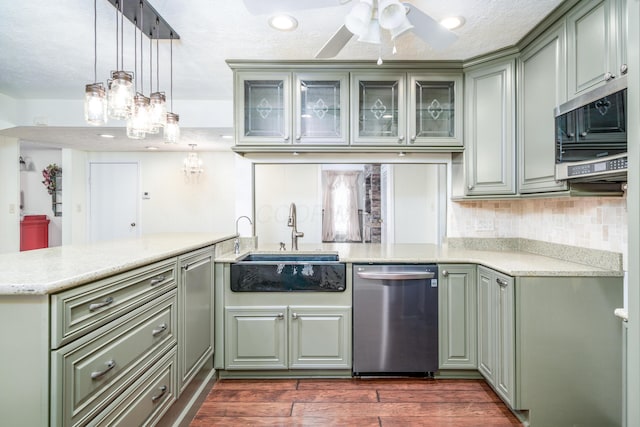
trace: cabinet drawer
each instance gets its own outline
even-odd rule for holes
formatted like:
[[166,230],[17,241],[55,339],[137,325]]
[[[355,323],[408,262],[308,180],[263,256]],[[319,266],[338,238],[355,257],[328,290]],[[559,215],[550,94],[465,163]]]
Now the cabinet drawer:
[[51,347],[55,349],[119,317],[170,289],[176,286],[176,259],[174,258],[142,268],[124,273],[60,293],[51,296]]
[[62,412],[57,415],[57,424],[68,426],[79,424],[89,419],[104,407],[118,397],[122,392],[171,347],[176,344],[176,291],[173,290],[152,303],[142,306],[120,320],[108,324],[96,331],[52,353],[52,407]]
[[97,426],[145,426],[155,424],[176,399],[177,386],[176,381],[177,352],[175,348],[159,361],[156,368],[144,375],[131,387],[131,391],[117,400],[89,424]]

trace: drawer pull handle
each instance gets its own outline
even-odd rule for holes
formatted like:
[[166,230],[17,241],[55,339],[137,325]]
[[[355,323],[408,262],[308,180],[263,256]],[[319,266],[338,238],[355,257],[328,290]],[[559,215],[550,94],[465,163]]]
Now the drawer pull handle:
[[160,394],[151,397],[152,402],[155,402],[160,399],[165,395],[167,390],[167,386],[165,385],[164,385],[160,387],[159,386]]
[[498,278],[497,277],[496,281],[500,287],[506,287],[508,284],[509,283],[505,280]]
[[154,337],[160,334],[166,330],[167,330],[167,324],[165,323],[162,324],[157,327],[159,328],[157,328],[152,331],[152,336],[154,336]]
[[92,312],[96,310],[107,306],[113,303],[114,301],[115,300],[111,297],[107,297],[103,302],[90,304],[89,307],[89,311]]
[[100,371],[95,371],[91,373],[91,379],[95,380],[100,378],[116,366],[115,360],[110,360],[105,363],[106,367],[104,370]]
[[159,284],[163,282],[165,280],[165,276],[164,275],[160,275],[155,277],[150,280],[150,286],[154,286]]

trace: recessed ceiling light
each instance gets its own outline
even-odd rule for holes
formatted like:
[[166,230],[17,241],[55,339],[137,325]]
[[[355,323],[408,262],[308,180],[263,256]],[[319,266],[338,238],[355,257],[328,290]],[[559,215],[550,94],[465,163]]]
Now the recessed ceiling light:
[[144,147],[148,150],[158,150],[158,147],[150,146],[149,146]]
[[297,28],[298,24],[297,20],[292,16],[284,14],[276,15],[272,16],[269,20],[269,25],[273,28],[277,30],[284,31],[291,31]]
[[97,135],[103,138],[111,139],[115,138],[115,135],[109,134],[99,134]]
[[450,30],[456,29],[460,27],[465,24],[465,20],[463,17],[459,16],[450,16],[452,17],[447,17],[441,20],[440,23],[441,25]]

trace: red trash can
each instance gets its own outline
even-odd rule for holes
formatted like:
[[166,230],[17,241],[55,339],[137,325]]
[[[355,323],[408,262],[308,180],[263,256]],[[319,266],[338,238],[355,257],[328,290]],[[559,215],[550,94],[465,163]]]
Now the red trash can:
[[24,251],[48,247],[48,227],[50,220],[48,220],[46,215],[25,215],[20,224],[20,251]]

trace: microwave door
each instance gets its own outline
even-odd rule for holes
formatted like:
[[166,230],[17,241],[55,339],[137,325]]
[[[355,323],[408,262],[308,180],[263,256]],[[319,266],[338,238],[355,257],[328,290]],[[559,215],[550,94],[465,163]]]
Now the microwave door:
[[585,144],[602,143],[602,155],[609,155],[626,151],[626,124],[625,119],[626,115],[624,110],[625,106],[624,97],[627,91],[621,91],[611,95],[603,97],[576,110],[577,120],[577,125],[576,132],[578,141]]

